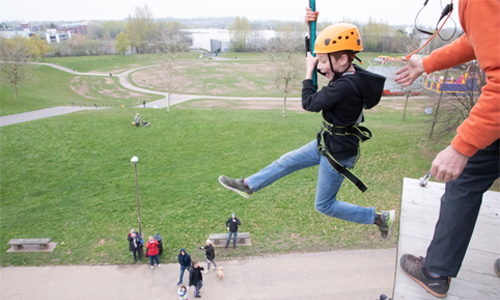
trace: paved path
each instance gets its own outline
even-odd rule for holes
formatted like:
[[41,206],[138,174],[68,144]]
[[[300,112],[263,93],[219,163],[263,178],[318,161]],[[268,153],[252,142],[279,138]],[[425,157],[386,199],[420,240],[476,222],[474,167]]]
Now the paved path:
[[[97,108],[81,107],[59,106],[57,107],[49,108],[28,112],[11,115],[5,116],[0,117],[0,127],[13,124],[30,121],[38,119],[50,117],[84,110],[94,110]],[[101,107],[97,109],[102,109]]]
[[[375,300],[382,292],[389,296],[393,288],[396,253],[396,249],[381,249],[280,255],[269,257],[259,257],[236,260],[220,261],[219,265],[224,268],[225,280],[218,280],[214,270],[204,275],[204,285],[201,291],[202,298],[215,300],[234,299],[330,299]],[[90,266],[10,267],[0,269],[0,298],[21,300],[28,299],[48,300],[57,299],[90,299],[94,300],[127,299],[178,299],[176,283],[179,275],[179,264],[168,264],[150,271],[148,264],[136,265]],[[189,291],[189,299],[194,299],[194,288]],[[187,272],[184,276],[184,283],[188,282]]]
[[[136,71],[157,66],[160,66],[157,64],[135,68],[113,76],[118,77],[121,85],[126,88],[137,92],[161,95],[165,98],[147,103],[146,104],[146,108],[163,108],[169,106],[196,99],[238,100],[247,101],[280,101],[284,99],[280,97],[229,97],[219,96],[199,95],[177,94],[171,94],[171,100],[169,105],[168,102],[168,93],[151,90],[134,86],[129,79],[129,74]],[[82,110],[87,110],[91,108],[54,107],[46,109],[24,113],[0,117],[0,127],[17,123],[64,114]],[[74,75],[87,76],[110,76],[107,74],[85,73],[76,72],[71,69],[54,64],[46,63],[34,63],[32,62],[28,64],[35,64],[49,66]],[[297,97],[291,97],[286,100],[295,101],[302,99]],[[391,97],[390,99],[395,99],[402,98],[404,97]],[[143,104],[136,106],[138,108],[142,108]],[[224,58],[218,58],[216,59],[224,60]],[[419,97],[411,97],[414,98],[421,98]]]

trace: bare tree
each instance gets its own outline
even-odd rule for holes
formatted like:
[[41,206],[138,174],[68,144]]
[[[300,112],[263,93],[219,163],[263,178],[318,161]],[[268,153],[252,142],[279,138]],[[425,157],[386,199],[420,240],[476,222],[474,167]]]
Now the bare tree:
[[405,102],[403,116],[402,121],[405,121],[409,97],[418,91],[419,93],[422,89],[423,83],[422,77],[418,78],[411,84],[411,85],[406,88],[405,97],[406,95]]
[[277,29],[277,34],[276,38],[268,42],[267,49],[267,53],[272,63],[273,67],[272,80],[276,89],[283,92],[283,107],[282,114],[284,118],[286,115],[286,100],[288,95],[297,89],[301,85],[296,81],[299,79],[303,64],[303,52],[299,52],[303,45],[303,37],[305,34],[305,27],[300,25],[303,23],[289,23],[285,25],[278,24]]
[[179,66],[178,60],[182,54],[190,49],[186,44],[182,43],[182,38],[178,35],[173,35],[169,34],[165,31],[159,31],[158,33],[156,46],[159,52],[159,55],[156,62],[159,64],[162,76],[162,80],[167,91],[167,112],[170,112],[170,102],[171,94],[176,85],[176,78],[175,76]]
[[436,117],[436,132],[438,136],[445,136],[455,132],[459,125],[469,116],[470,112],[477,102],[478,99],[486,82],[486,75],[479,67],[477,60],[475,60],[463,65],[463,81],[453,86],[453,90],[448,97],[443,97],[440,108],[439,113]]
[[1,73],[3,78],[14,86],[16,101],[18,98],[18,85],[27,78],[27,75],[22,68],[26,65],[27,58],[30,54],[30,51],[27,45],[26,38],[22,38],[21,36],[17,36],[12,39],[7,39],[0,37],[0,59],[2,60]]
[[411,33],[407,33],[402,30],[398,30],[397,33],[399,37],[400,43],[400,51],[407,54],[411,53],[420,47],[421,41],[421,34],[415,29],[413,29]]
[[184,39],[184,33],[180,30],[182,26],[181,22],[174,21],[170,22],[160,21],[156,23],[156,26],[154,36],[156,52],[161,53],[166,51],[173,52],[181,52],[185,51],[186,46],[183,41]]
[[252,51],[259,51],[263,48],[264,42],[264,40],[263,35],[261,30],[252,30],[249,35],[247,41],[248,39],[249,50]]

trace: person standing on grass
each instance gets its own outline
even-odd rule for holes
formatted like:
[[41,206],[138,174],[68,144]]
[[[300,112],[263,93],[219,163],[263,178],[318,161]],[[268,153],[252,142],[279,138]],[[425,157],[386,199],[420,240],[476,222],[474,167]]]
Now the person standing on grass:
[[232,235],[233,236],[234,234],[233,243],[233,248],[236,248],[236,242],[237,238],[238,226],[241,226],[241,221],[237,218],[233,212],[231,218],[228,219],[225,224],[228,230],[228,236],[225,248],[228,248],[229,243]]
[[139,127],[141,119],[140,118],[139,113],[137,113],[134,119],[135,125],[137,127]]
[[[363,51],[361,37],[355,24],[340,23],[325,28],[316,39],[314,50],[316,58],[308,51],[306,59],[306,73],[302,91],[302,106],[306,111],[321,112],[323,117],[323,127],[314,140],[300,148],[286,154],[263,169],[247,178],[230,178],[222,174],[218,180],[224,187],[237,193],[246,198],[251,198],[253,194],[285,176],[301,169],[319,165],[315,204],[318,211],[331,217],[357,223],[377,225],[384,240],[390,236],[395,220],[395,210],[376,212],[375,207],[363,207],[338,200],[337,195],[345,175],[363,191],[362,187],[367,188],[348,170],[353,168],[358,158],[359,142],[369,138],[365,133],[370,131],[358,124],[363,121],[363,107],[370,108],[378,104],[383,92],[385,77],[366,71],[352,63],[358,52]],[[315,68],[329,80],[328,85],[317,91],[312,79]],[[305,18],[306,23],[316,20],[319,13],[307,8]]]
[[214,260],[215,256],[215,251],[211,241],[209,240],[206,241],[206,245],[205,247],[201,247],[200,249],[205,251],[205,253],[207,260],[207,271],[206,269],[204,273],[207,273],[210,269],[210,262],[212,262],[214,266],[214,269],[218,267],[217,266]]
[[446,69],[476,59],[480,67],[486,74],[486,85],[482,88],[482,92],[467,118],[457,129],[457,133],[450,145],[439,153],[432,162],[431,173],[437,180],[446,182],[444,194],[441,198],[439,218],[435,228],[433,239],[427,249],[426,257],[404,254],[400,260],[400,264],[405,273],[436,297],[447,297],[451,279],[457,276],[465,256],[475,225],[481,205],[483,195],[500,176],[500,37],[500,1],[468,0],[460,0],[458,4],[460,22],[464,31],[463,35],[452,43],[435,50],[429,56],[422,58],[414,55],[409,59],[409,64],[398,71],[395,81],[405,87],[410,85],[425,72],[429,74],[435,71]]
[[142,258],[140,250],[139,252],[140,239],[140,235],[136,232],[135,232],[134,228],[131,228],[131,229],[127,237],[127,238],[129,242],[129,251],[131,251],[133,252],[134,262],[135,264],[137,262],[137,258],[136,254],[138,254],[140,261]]
[[182,283],[183,281],[183,275],[185,270],[189,270],[190,267],[192,262],[190,255],[186,253],[185,249],[183,248],[182,248],[178,256],[178,260],[180,265],[180,275],[179,282],[176,284],[178,285]]
[[198,262],[193,261],[191,266],[189,270],[190,274],[189,279],[189,286],[195,286],[195,293],[194,291],[195,298],[201,298],[200,291],[203,285],[202,271],[205,269],[199,265]]
[[143,100],[143,107],[146,108],[146,102],[147,101]]
[[159,262],[159,255],[158,242],[151,236],[149,236],[148,241],[146,245],[147,249],[147,252],[149,256],[151,267],[152,270],[154,267],[154,260],[155,260],[159,268],[161,265]]

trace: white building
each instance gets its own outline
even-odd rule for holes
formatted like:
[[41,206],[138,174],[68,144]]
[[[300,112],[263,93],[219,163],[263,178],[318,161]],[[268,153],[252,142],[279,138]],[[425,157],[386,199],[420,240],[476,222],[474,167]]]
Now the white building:
[[0,35],[5,38],[12,38],[16,36],[21,36],[27,38],[31,37],[30,36],[30,32],[29,29],[25,29],[21,31],[16,30],[14,31],[0,31]]
[[[184,29],[182,30],[192,37],[193,43],[191,47],[193,49],[203,49],[214,52],[211,42],[213,40],[220,41],[221,48],[219,52],[225,52],[229,51],[230,43],[230,35],[229,30],[225,29]],[[276,36],[276,32],[273,30],[261,30],[256,33],[265,41],[266,41]]]

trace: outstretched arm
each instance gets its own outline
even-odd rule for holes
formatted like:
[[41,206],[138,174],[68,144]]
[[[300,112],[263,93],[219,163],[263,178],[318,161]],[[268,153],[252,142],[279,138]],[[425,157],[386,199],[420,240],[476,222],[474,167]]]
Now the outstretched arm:
[[413,55],[410,59],[408,64],[397,72],[396,75],[399,75],[395,79],[395,83],[401,84],[402,87],[406,87],[410,85],[425,72],[422,61],[421,57]]

